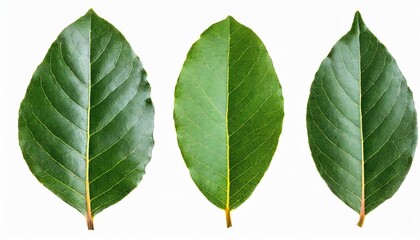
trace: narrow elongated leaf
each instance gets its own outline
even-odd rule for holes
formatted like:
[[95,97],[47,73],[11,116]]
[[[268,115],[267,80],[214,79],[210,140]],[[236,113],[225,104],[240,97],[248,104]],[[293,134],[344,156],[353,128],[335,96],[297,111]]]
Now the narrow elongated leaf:
[[333,193],[341,199],[347,205],[360,214],[359,226],[363,225],[365,215],[370,212],[394,194],[400,186],[409,170],[413,157],[417,141],[417,121],[412,94],[394,59],[383,44],[372,34],[362,21],[361,15],[357,11],[351,30],[337,42],[326,59],[322,63],[315,77],[311,90],[307,108],[307,127],[310,147],[317,168]]
[[178,80],[175,92],[174,116],[179,146],[192,178],[197,186],[210,202],[226,211],[227,226],[231,227],[230,210],[238,207],[250,196],[268,168],[277,145],[282,126],[283,114],[283,99],[280,85],[267,50],[256,34],[250,29],[235,21],[231,16],[213,25],[204,32],[201,37],[192,47],[189,52]]
[[120,200],[136,187],[144,174],[145,166],[150,161],[153,144],[153,121],[154,111],[150,96],[150,87],[146,79],[146,74],[139,59],[121,33],[109,23],[91,11],[64,29],[50,48],[45,58],[34,74],[21,105],[19,113],[19,140],[23,155],[30,169],[39,181],[60,198],[86,216],[89,229],[93,229],[93,216]]

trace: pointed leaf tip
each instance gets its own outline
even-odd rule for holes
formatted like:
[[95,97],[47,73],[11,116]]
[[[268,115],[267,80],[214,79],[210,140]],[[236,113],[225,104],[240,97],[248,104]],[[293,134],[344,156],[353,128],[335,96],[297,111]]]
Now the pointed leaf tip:
[[364,26],[365,28],[365,25],[360,12],[358,11],[357,10],[354,16],[352,27],[352,30],[359,29],[357,30],[361,30]]
[[87,15],[91,15],[98,16],[94,10],[92,9],[94,8],[90,8],[86,14]]
[[356,21],[356,19],[359,23],[363,23],[363,20],[360,12],[358,11],[357,10],[354,17],[354,21]]
[[236,21],[232,16],[229,15],[223,20],[228,22],[230,23],[232,22],[236,22]]

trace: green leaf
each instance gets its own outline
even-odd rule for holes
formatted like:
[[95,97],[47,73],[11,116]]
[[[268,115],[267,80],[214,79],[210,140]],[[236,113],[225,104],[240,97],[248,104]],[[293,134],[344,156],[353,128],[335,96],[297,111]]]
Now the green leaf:
[[394,59],[383,44],[372,34],[363,22],[360,13],[356,12],[352,29],[336,43],[326,59],[321,64],[311,88],[307,109],[307,126],[309,143],[316,166],[322,176],[333,193],[352,209],[360,214],[359,226],[363,225],[365,214],[370,212],[394,194],[398,190],[410,168],[417,141],[417,122],[412,93],[407,84]]
[[283,113],[283,98],[281,88],[270,57],[264,45],[255,33],[250,29],[242,25],[231,17],[213,25],[207,29],[189,51],[175,89],[175,97],[174,116],[179,146],[186,164],[195,183],[208,200],[218,207],[226,211],[227,226],[231,227],[230,210],[238,207],[250,196],[268,168],[276,148],[282,127]]
[[19,113],[19,141],[23,155],[30,169],[39,181],[60,198],[86,216],[89,229],[93,229],[93,216],[123,198],[138,185],[144,173],[146,164],[150,161],[153,144],[153,124],[154,110],[150,97],[150,86],[146,79],[146,73],[139,59],[121,33],[109,23],[90,10],[87,14],[65,28],[50,48],[44,60],[38,67],[33,76],[21,105]]

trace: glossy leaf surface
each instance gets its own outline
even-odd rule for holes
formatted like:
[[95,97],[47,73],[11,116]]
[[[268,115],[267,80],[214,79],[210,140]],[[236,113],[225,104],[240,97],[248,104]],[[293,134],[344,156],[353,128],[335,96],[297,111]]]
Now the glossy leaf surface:
[[218,207],[226,211],[227,225],[231,227],[230,216],[230,210],[238,207],[250,196],[268,168],[276,148],[282,127],[283,114],[283,98],[281,88],[270,57],[264,45],[255,33],[229,16],[224,20],[213,25],[205,31],[197,42],[193,45],[188,54],[176,86],[174,116],[179,146],[192,178],[197,186],[209,201]]
[[19,141],[25,159],[30,169],[39,181],[60,198],[86,216],[89,229],[93,229],[93,217],[101,211],[120,200],[136,187],[144,174],[145,166],[150,161],[153,144],[153,121],[154,111],[150,96],[150,87],[146,79],[146,74],[139,59],[121,33],[109,23],[90,10],[87,14],[65,28],[50,48],[44,60],[38,67],[28,87],[26,95],[21,104],[19,115]]
[[400,186],[409,170],[413,157],[417,140],[417,121],[412,94],[394,59],[383,44],[378,40],[366,26],[357,11],[351,30],[336,43],[328,56],[322,63],[316,75],[312,85],[307,110],[307,126],[310,148],[318,170],[334,194],[355,211],[360,213],[359,227],[363,225],[365,214],[370,212],[394,194]]

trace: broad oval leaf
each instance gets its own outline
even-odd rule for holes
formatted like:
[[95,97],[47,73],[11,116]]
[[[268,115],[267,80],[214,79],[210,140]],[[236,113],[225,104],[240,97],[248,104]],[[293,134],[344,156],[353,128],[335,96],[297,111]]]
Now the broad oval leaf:
[[336,43],[327,57],[321,64],[311,88],[307,109],[307,128],[310,148],[317,168],[333,193],[356,212],[360,213],[359,227],[363,225],[365,215],[370,212],[394,194],[400,186],[409,170],[413,157],[417,141],[417,121],[412,94],[394,59],[383,44],[372,34],[362,21],[361,15],[357,11],[351,30]]
[[226,211],[227,226],[231,227],[230,210],[238,207],[249,197],[263,176],[269,165],[276,148],[282,127],[282,121],[284,116],[282,91],[270,57],[264,45],[255,33],[250,29],[242,25],[231,17],[209,27],[193,45],[188,54],[177,83],[175,93],[174,117],[179,147],[194,182],[207,199],[218,207]]
[[89,229],[93,229],[93,217],[101,211],[120,200],[136,187],[144,173],[146,164],[150,161],[154,141],[152,136],[154,111],[150,96],[150,86],[146,79],[146,73],[139,59],[121,33],[109,23],[91,11],[64,29],[50,48],[44,60],[38,67],[33,76],[21,105],[19,113],[19,141],[23,155],[30,169],[39,181],[60,198],[86,216]]

